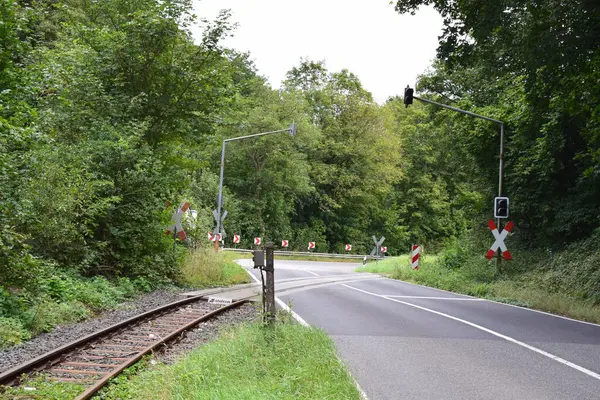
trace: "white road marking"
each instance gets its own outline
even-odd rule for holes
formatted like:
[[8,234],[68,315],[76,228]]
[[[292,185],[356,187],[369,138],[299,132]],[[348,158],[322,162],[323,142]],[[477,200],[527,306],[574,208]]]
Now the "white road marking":
[[[595,326],[600,327],[600,324],[575,319],[539,310],[531,308],[514,305],[512,304],[504,303],[489,299],[482,299],[482,300],[494,303],[505,306],[517,308],[550,316],[567,320],[574,322]],[[476,298],[469,295],[448,291],[446,290],[405,281],[389,278],[384,278],[396,282],[400,282],[409,285],[421,287],[434,290],[457,295],[460,296],[465,296],[471,298]]]
[[440,297],[420,296],[388,295],[381,295],[379,296],[386,297],[395,298],[418,299],[444,300],[463,301],[486,301],[485,299],[477,298],[472,298],[450,297]]
[[425,311],[442,316],[473,327],[505,340],[523,347],[549,358],[562,364],[572,368],[600,381],[600,374],[573,363],[557,356],[508,336],[502,334],[471,322],[440,312],[410,303],[370,292],[344,284],[340,285],[369,295],[370,295],[399,303]]
[[311,274],[315,276],[321,276],[319,275],[318,274],[311,271],[299,269],[296,270],[298,270],[306,272]]
[[[291,314],[293,318],[303,326],[310,327],[310,325],[306,321],[290,308],[287,304],[277,297],[275,297],[275,302],[279,305],[285,310]],[[366,394],[349,370],[347,369],[349,375],[353,381],[359,393],[360,398],[363,400],[369,400]],[[247,273],[258,283],[261,283],[259,279],[253,274],[248,270],[246,269]],[[344,362],[336,355],[336,356],[340,362],[347,368]]]

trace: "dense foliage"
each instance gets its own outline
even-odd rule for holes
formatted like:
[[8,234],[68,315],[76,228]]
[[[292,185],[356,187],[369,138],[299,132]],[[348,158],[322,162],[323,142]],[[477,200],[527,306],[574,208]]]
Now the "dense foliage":
[[[65,291],[45,289],[58,276],[76,280],[78,276],[142,277],[150,283],[179,281],[186,247],[205,243],[216,201],[222,139],[285,128],[294,120],[299,130],[295,138],[285,134],[228,143],[225,161],[225,227],[229,235],[242,234],[242,247],[249,247],[254,236],[277,242],[289,238],[292,249],[305,249],[309,240],[317,242],[317,251],[342,251],[346,242],[359,254],[372,250],[371,235],[385,235],[390,254],[404,253],[413,242],[423,243],[429,251],[455,246],[488,220],[497,185],[498,130],[495,125],[418,104],[406,109],[398,97],[379,106],[352,71],[328,71],[323,62],[304,60],[290,69],[282,88],[274,91],[257,72],[249,56],[223,47],[220,41],[234,30],[226,11],[205,26],[203,37],[194,40],[188,28],[197,23],[190,0],[19,1],[0,0],[0,290],[0,318],[9,319],[42,300],[60,302]],[[398,12],[409,12],[424,4],[433,4],[446,19],[437,62],[422,77],[418,88],[424,95],[506,121],[506,186],[518,232],[515,242],[554,250],[591,235],[600,224],[600,112],[598,7],[589,1],[470,1],[407,0],[396,3]],[[198,211],[198,219],[187,226],[190,240],[174,244],[164,233],[174,206],[185,199]],[[14,326],[14,321],[0,321],[0,326]]]

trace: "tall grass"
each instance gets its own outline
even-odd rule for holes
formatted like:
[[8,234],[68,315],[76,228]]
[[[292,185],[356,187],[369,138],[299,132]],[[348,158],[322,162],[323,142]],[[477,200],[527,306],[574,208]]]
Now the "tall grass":
[[271,329],[267,329],[260,323],[238,327],[221,335],[217,340],[193,351],[184,359],[172,366],[159,366],[133,377],[126,383],[113,387],[102,395],[102,399],[154,399],[158,400],[185,399],[210,399],[229,400],[252,399],[295,400],[331,399],[358,400],[360,396],[346,368],[337,357],[333,342],[323,331],[290,323],[279,323]]
[[[444,262],[445,258],[441,256],[425,258],[421,263],[419,270],[413,270],[408,264],[406,257],[396,257],[356,270],[386,274],[392,278],[450,291],[541,310],[591,322],[600,323],[600,306],[590,297],[579,297],[560,290],[553,286],[543,283],[550,279],[548,270],[536,269],[530,269],[525,272],[513,272],[509,274],[497,274],[495,262],[488,262],[480,256],[468,256],[461,263],[460,267],[449,268]],[[556,271],[550,275],[555,279]],[[513,266],[513,270],[518,270],[517,266]]]
[[197,287],[206,287],[227,286],[235,284],[250,282],[249,276],[242,267],[235,263],[234,259],[245,258],[235,253],[221,252],[217,253],[213,248],[202,248],[192,252],[186,260],[181,270],[182,278],[185,283]]

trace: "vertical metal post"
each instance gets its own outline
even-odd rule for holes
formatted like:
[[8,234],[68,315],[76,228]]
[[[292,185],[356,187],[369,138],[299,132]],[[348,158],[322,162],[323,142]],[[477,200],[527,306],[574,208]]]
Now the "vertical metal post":
[[[222,149],[220,170],[220,174],[219,187],[217,211],[218,215],[217,221],[216,234],[221,233],[221,216],[223,200],[223,188],[224,172],[225,152],[226,140],[224,140],[222,144]],[[218,250],[219,248],[219,241],[215,239],[215,249]]]
[[274,324],[276,312],[275,303],[275,293],[274,270],[274,243],[269,241],[266,245],[266,254],[265,267],[264,269],[266,273],[266,284],[264,296],[264,308],[265,312],[264,319],[267,324]]
[[176,252],[176,248],[177,244],[176,240],[177,234],[177,229],[176,225],[174,229],[173,240],[173,252]]
[[[498,197],[502,197],[503,189],[503,175],[504,143],[504,124],[500,122],[500,138],[499,161],[499,167],[498,190]],[[499,249],[497,250],[496,269],[496,273],[501,272],[501,267],[502,257],[501,250]],[[501,220],[500,218],[497,218],[496,223],[498,231],[500,232],[502,231]]]

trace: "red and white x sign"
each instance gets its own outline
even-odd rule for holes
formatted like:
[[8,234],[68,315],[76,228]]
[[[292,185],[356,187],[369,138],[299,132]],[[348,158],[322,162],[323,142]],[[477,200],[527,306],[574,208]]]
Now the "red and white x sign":
[[183,228],[181,221],[183,214],[189,209],[190,205],[188,202],[183,202],[180,206],[177,211],[172,214],[172,224],[167,228],[166,235],[170,235],[174,230],[181,240],[186,240],[187,236]]
[[502,252],[503,257],[508,260],[512,260],[512,257],[505,244],[504,241],[508,234],[514,226],[513,222],[511,221],[508,222],[502,232],[500,234],[493,220],[489,220],[488,225],[495,239],[495,241],[487,253],[485,257],[489,260],[495,255],[497,249],[500,248]]
[[346,244],[345,246],[345,250],[347,251],[351,251],[352,249],[352,245],[350,244]]
[[314,249],[315,247],[315,242],[310,242],[309,241],[308,250]]
[[260,245],[262,243],[262,239],[260,237],[256,237],[255,239],[254,237],[254,244],[256,245]]
[[233,238],[233,243],[237,244],[240,243],[240,235],[234,235]]
[[282,240],[281,245],[281,247],[288,247],[289,245],[289,241],[287,240]]

